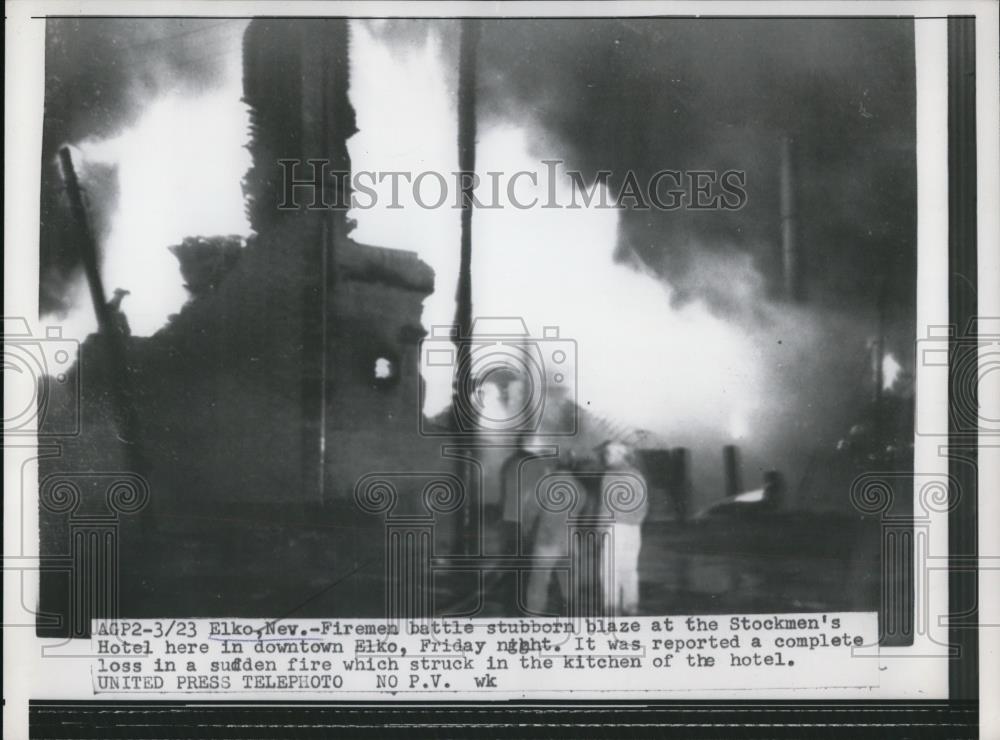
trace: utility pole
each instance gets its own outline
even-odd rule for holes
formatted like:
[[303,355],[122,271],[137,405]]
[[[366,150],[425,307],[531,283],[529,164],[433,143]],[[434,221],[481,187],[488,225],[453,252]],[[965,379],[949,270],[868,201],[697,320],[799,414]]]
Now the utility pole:
[[[472,186],[475,170],[476,144],[476,106],[477,48],[480,29],[478,20],[464,19],[461,24],[458,95],[458,131],[459,167],[461,174],[462,192],[460,263],[456,300],[456,324],[462,337],[467,337],[471,330],[472,318],[471,271],[472,247]],[[469,354],[469,347],[466,341],[458,346],[458,368],[466,367]]]
[[794,302],[801,302],[804,296],[803,286],[801,257],[798,239],[798,227],[796,211],[795,158],[795,142],[790,136],[786,136],[781,140],[779,189],[781,232],[782,291],[785,299]]
[[[472,297],[471,274],[472,248],[472,185],[475,173],[476,129],[477,49],[480,31],[479,20],[463,18],[460,29],[459,74],[457,107],[458,115],[458,149],[462,194],[460,249],[460,263],[457,288],[455,324],[458,334],[456,341],[456,372],[453,380],[452,419],[457,431],[459,408],[469,400],[462,397],[470,389],[470,337],[472,324]],[[473,490],[473,480],[469,473],[469,463],[459,461],[459,475],[465,483],[469,498],[458,519],[458,543],[461,551],[466,552],[469,548],[468,536],[473,530],[473,512],[477,514],[480,501],[479,492]]]
[[99,328],[99,337],[104,346],[107,370],[106,377],[110,387],[118,438],[122,442],[126,465],[131,472],[144,477],[149,474],[149,466],[141,447],[138,417],[131,388],[127,357],[122,335],[115,323],[109,307],[100,274],[95,243],[69,148],[64,146],[59,153],[61,167],[72,214],[79,230],[79,247]]

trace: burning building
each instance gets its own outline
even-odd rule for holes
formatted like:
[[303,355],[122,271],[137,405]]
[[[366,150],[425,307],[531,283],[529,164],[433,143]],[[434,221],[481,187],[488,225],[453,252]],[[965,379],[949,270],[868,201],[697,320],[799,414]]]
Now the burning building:
[[[244,178],[245,205],[254,234],[250,238],[190,237],[174,248],[191,300],[152,337],[121,337],[129,389],[116,388],[113,357],[96,334],[86,342],[78,369],[82,396],[54,404],[64,414],[80,409],[83,433],[41,464],[43,552],[62,552],[66,538],[65,508],[46,507],[45,491],[83,471],[136,470],[149,481],[150,519],[161,530],[213,529],[208,537],[156,537],[138,548],[157,591],[134,598],[155,615],[205,613],[219,605],[197,597],[186,578],[203,578],[207,562],[219,602],[230,612],[273,614],[282,596],[299,604],[304,588],[324,592],[379,557],[387,565],[352,578],[354,593],[337,603],[310,601],[319,614],[426,614],[439,565],[474,577],[441,589],[456,594],[482,595],[469,563],[483,569],[526,568],[505,542],[483,545],[506,506],[501,471],[524,440],[468,435],[456,445],[451,407],[432,419],[423,418],[419,349],[424,301],[435,289],[435,273],[413,253],[356,243],[345,207],[313,207],[316,184],[327,188],[334,204],[350,202],[346,176],[314,182],[318,162],[330,173],[351,173],[347,142],[357,127],[348,91],[350,38],[344,19],[256,20],[249,24],[243,40],[244,100],[250,110],[252,166]],[[693,528],[682,538],[672,525],[687,518],[695,489],[721,489],[696,483],[696,463],[709,457],[698,437],[671,438],[660,428],[652,438],[590,412],[568,395],[560,401],[580,417],[575,435],[549,439],[543,427],[533,442],[585,457],[604,439],[630,437],[642,449],[652,500],[651,522],[667,532],[650,551],[660,570],[650,580],[664,603],[689,589],[663,551],[672,548],[679,563],[693,547],[729,538],[728,532]],[[804,265],[790,145],[780,168],[781,259],[783,327],[792,327],[801,310]],[[355,487],[372,474],[394,481],[397,508],[357,506]],[[772,394],[793,439],[806,439],[812,414],[795,414],[807,404],[784,399],[777,389],[795,384],[781,377]],[[463,506],[432,507],[426,473],[469,484]],[[622,286],[649,290],[649,315],[684,319],[655,282],[628,272]],[[371,606],[418,557],[428,565],[413,593],[422,602],[413,609],[401,587],[383,605]],[[601,260],[575,298],[604,294],[611,264]],[[695,399],[687,413],[705,416],[708,381],[699,377],[698,391],[663,397]],[[115,405],[131,406],[137,427],[123,448]],[[729,447],[725,475],[730,494],[739,492],[737,448]],[[799,520],[757,522],[761,543]],[[682,385],[666,381],[665,369],[685,363],[645,363],[662,389]],[[621,343],[596,354],[671,358],[665,349],[641,356]],[[684,418],[675,406],[643,400],[653,414]],[[628,374],[628,396],[638,400],[648,384]],[[458,535],[457,548],[437,548],[436,533]],[[277,537],[253,537],[274,523],[289,525]],[[710,343],[719,346],[739,332],[731,326]],[[139,471],[125,453],[140,448],[143,465]],[[734,550],[761,551],[762,545],[738,540]],[[402,525],[393,515],[423,513]],[[566,409],[554,405],[545,409],[555,419]],[[596,474],[580,462],[581,479]],[[397,546],[409,536],[413,552]],[[168,557],[188,547],[196,553]]]
[[[328,162],[332,171],[351,172],[346,140],[355,132],[354,113],[348,98],[348,34],[345,20],[318,20],[314,23],[256,20],[249,25],[244,38],[244,99],[250,110],[252,167],[243,180],[248,214],[255,233],[241,249],[236,238],[190,239],[174,248],[192,298],[155,336],[126,338],[132,403],[140,423],[139,442],[148,461],[153,509],[179,516],[235,506],[311,507],[350,499],[355,481],[371,471],[426,469],[433,463],[434,445],[420,437],[417,346],[424,333],[420,319],[423,299],[434,290],[434,271],[412,253],[354,243],[345,208],[280,209],[284,186],[281,160]],[[102,382],[102,345],[94,335],[84,345],[80,372],[88,376],[81,405],[85,432],[54,468],[88,467],[115,454],[96,454],[97,447],[115,448],[112,412],[107,408],[112,389]]]

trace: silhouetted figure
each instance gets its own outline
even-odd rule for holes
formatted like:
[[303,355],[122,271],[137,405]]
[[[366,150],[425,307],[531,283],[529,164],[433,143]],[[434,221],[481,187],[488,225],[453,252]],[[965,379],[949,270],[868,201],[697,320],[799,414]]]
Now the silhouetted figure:
[[[519,543],[530,545],[530,538],[535,522],[527,518],[533,513],[531,509],[525,510],[525,497],[531,493],[523,489],[530,487],[530,482],[522,480],[525,468],[533,458],[533,453],[521,446],[505,460],[501,468],[500,478],[501,482],[501,531],[502,553],[507,554],[519,554]],[[530,552],[529,546],[525,551]]]
[[560,463],[556,457],[538,457],[545,452],[540,446],[533,446],[530,438],[518,455],[512,457],[505,469],[506,488],[511,494],[505,500],[505,519],[519,532],[521,552],[531,555],[537,560],[529,574],[525,606],[530,614],[548,614],[549,590],[554,574],[561,602],[568,599],[568,585],[565,571],[555,571],[548,559],[567,556],[567,518],[573,511],[572,507],[563,508],[561,495],[565,490],[560,485],[567,483],[572,484],[569,476],[556,475],[560,472]]
[[637,614],[639,607],[639,557],[641,549],[641,529],[649,508],[646,482],[635,462],[635,453],[632,447],[620,440],[609,440],[598,447],[604,472],[601,481],[602,502],[613,515],[613,578],[603,584],[604,609],[613,614]]
[[115,330],[123,337],[127,337],[131,335],[130,326],[126,316],[121,308],[121,304],[125,296],[129,295],[130,291],[118,287],[114,292],[113,296],[107,304]]

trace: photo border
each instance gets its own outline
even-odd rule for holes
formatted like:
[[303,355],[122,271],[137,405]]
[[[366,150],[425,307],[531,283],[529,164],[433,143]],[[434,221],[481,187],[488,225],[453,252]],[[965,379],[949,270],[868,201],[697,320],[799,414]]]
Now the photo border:
[[[949,641],[961,651],[949,664],[949,701],[768,701],[448,702],[301,702],[79,701],[29,701],[31,737],[205,737],[244,737],[248,726],[267,729],[270,737],[325,737],[336,730],[351,736],[384,736],[396,731],[440,737],[467,735],[471,726],[499,735],[573,736],[600,735],[619,729],[633,737],[660,735],[665,730],[683,730],[686,737],[804,736],[847,724],[856,737],[887,737],[920,730],[921,737],[976,737],[979,727],[979,620],[978,505],[976,471],[978,444],[961,435],[953,413],[959,391],[969,393],[949,377],[949,469],[954,487],[964,492],[948,515],[949,591]],[[977,250],[976,16],[948,16],[948,207],[949,323],[961,331],[978,315],[979,305],[974,287],[979,281]],[[952,350],[958,338],[954,333],[948,344]]]

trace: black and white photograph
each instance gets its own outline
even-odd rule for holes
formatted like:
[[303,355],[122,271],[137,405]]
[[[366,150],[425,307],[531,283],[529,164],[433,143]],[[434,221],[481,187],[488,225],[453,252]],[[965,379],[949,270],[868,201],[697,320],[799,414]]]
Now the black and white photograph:
[[[908,515],[912,492],[892,489],[884,502],[863,486],[866,473],[902,479],[913,470],[916,249],[914,22],[882,19],[218,20],[59,19],[47,21],[39,308],[75,332],[80,358],[50,390],[40,433],[80,432],[40,468],[41,542],[46,555],[66,551],[74,518],[100,506],[118,471],[134,484],[117,532],[120,616],[245,616],[568,615],[572,606],[602,614],[668,614],[879,609],[881,505]],[[42,577],[42,613],[62,613],[73,583],[48,572]],[[400,518],[418,517],[413,545],[386,546]]]
[[[977,478],[976,435],[989,416],[950,390],[968,374],[981,395],[992,392],[978,363],[1000,327],[981,307],[975,336],[926,308],[928,285],[975,293],[975,263],[958,289],[947,251],[955,239],[955,147],[928,157],[917,133],[952,131],[943,18],[939,60],[941,100],[929,103],[918,78],[927,21],[908,13],[839,15],[653,13],[531,5],[385,12],[334,6],[284,18],[247,3],[243,13],[193,14],[180,2],[158,15],[125,3],[121,13],[31,17],[43,65],[34,72],[35,163],[18,196],[38,209],[21,283],[38,310],[4,311],[5,447],[33,445],[34,479],[20,479],[21,537],[38,544],[19,624],[61,656],[90,649],[93,693],[225,691],[356,690],[350,661],[373,673],[365,691],[448,699],[448,690],[571,691],[582,684],[621,691],[701,689],[700,675],[709,689],[886,688],[880,655],[896,650],[947,658],[948,620],[926,613],[937,588],[954,615],[947,578],[922,573],[955,552],[955,526]],[[774,678],[840,649],[826,679]],[[315,660],[322,641],[348,647],[346,678]],[[360,638],[401,634],[427,638],[410,648]],[[458,654],[489,662],[484,679],[462,670]],[[199,676],[185,654],[227,658]],[[932,386],[958,405],[928,413]],[[507,638],[476,643],[472,625]],[[919,225],[940,207],[932,239]],[[838,659],[865,672],[847,679]]]

